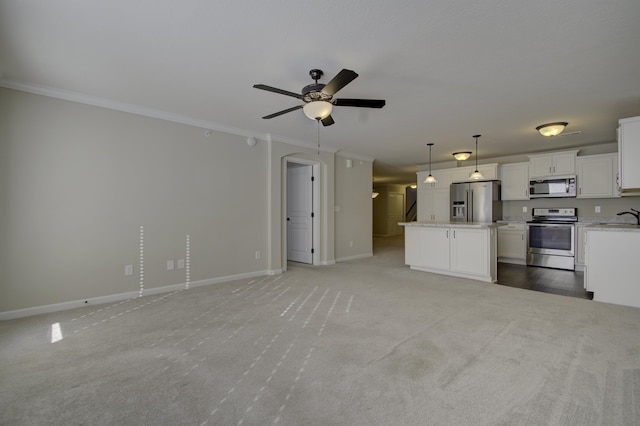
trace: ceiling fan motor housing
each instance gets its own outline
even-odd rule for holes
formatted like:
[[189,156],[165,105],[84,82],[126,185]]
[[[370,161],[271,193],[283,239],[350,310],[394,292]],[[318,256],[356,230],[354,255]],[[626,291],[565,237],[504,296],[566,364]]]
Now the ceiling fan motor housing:
[[321,101],[331,101],[332,96],[326,94],[321,91],[325,86],[325,84],[318,83],[314,83],[308,85],[303,88],[302,93],[304,102]]

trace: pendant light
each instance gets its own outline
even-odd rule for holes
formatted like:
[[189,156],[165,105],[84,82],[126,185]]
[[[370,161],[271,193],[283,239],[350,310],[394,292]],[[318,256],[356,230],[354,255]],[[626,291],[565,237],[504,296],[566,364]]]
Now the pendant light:
[[431,152],[432,146],[435,144],[431,143],[428,143],[429,151],[429,174],[425,180],[424,183],[432,184],[433,183],[437,183],[437,180],[432,176],[431,171]]
[[471,136],[475,138],[476,150],[476,167],[474,172],[470,175],[469,179],[473,180],[477,180],[482,179],[484,178],[482,174],[478,171],[478,164],[477,166],[478,158],[478,138],[482,136],[480,135],[472,135],[474,136]]

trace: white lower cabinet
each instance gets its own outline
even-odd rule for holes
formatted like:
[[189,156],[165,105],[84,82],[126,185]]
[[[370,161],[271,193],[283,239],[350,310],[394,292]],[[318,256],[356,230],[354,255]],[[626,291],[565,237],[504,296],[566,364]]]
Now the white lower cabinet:
[[453,235],[450,241],[450,267],[451,271],[469,274],[485,276],[489,276],[489,242],[489,231],[481,229],[473,229],[451,228],[449,232]]
[[594,301],[630,306],[640,308],[640,282],[638,278],[638,253],[640,253],[640,233],[637,229],[631,230],[606,230],[586,228],[586,264],[584,276],[586,289],[594,293],[593,297]]
[[526,234],[526,225],[523,223],[510,223],[506,225],[498,228],[498,262],[521,264],[526,264],[526,251],[527,247]]
[[497,279],[497,236],[495,224],[482,225],[473,227],[461,225],[444,226],[440,225],[430,225],[426,223],[413,222],[405,225],[405,263],[413,269],[474,279],[494,283]]
[[450,265],[450,256],[448,248],[449,244],[449,229],[442,227],[405,227],[405,264],[423,267],[441,269],[449,269]]

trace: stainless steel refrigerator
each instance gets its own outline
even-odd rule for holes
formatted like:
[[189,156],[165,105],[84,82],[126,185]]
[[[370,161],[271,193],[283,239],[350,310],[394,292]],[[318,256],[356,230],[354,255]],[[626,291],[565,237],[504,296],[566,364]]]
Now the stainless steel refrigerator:
[[494,222],[502,219],[501,182],[497,180],[489,180],[485,181],[480,181],[453,183],[450,188],[450,220],[453,222]]

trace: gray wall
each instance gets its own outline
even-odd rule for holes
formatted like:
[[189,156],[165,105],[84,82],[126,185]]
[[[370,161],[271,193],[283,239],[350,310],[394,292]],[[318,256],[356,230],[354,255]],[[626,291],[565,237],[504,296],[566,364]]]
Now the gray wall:
[[[143,230],[144,291],[186,282],[186,270],[167,271],[166,261],[187,258],[185,238],[190,237],[190,279],[192,283],[279,272],[283,269],[282,159],[289,154],[318,159],[315,151],[275,141],[260,140],[253,148],[247,145],[245,136],[212,131],[208,138],[201,128],[24,92],[0,88],[0,313],[16,310],[134,292],[140,289],[140,226]],[[355,174],[334,174],[334,153],[321,152],[322,175],[321,262],[328,264],[335,262],[335,253],[353,256],[371,254],[371,228],[364,229],[359,218],[371,216],[371,211],[355,194],[370,192],[371,166],[364,166]],[[336,227],[350,230],[357,244],[350,248],[335,240]],[[334,216],[334,187],[344,188],[341,211],[347,214]],[[134,276],[124,276],[124,267],[127,263],[135,266]],[[256,260],[255,251],[261,251],[261,258]]]
[[[335,165],[336,186],[335,191],[335,234],[336,260],[342,260],[373,255],[371,234],[372,224],[372,207],[371,188],[373,161],[362,159],[347,154],[337,153]],[[347,160],[350,160],[351,167],[347,167]]]

